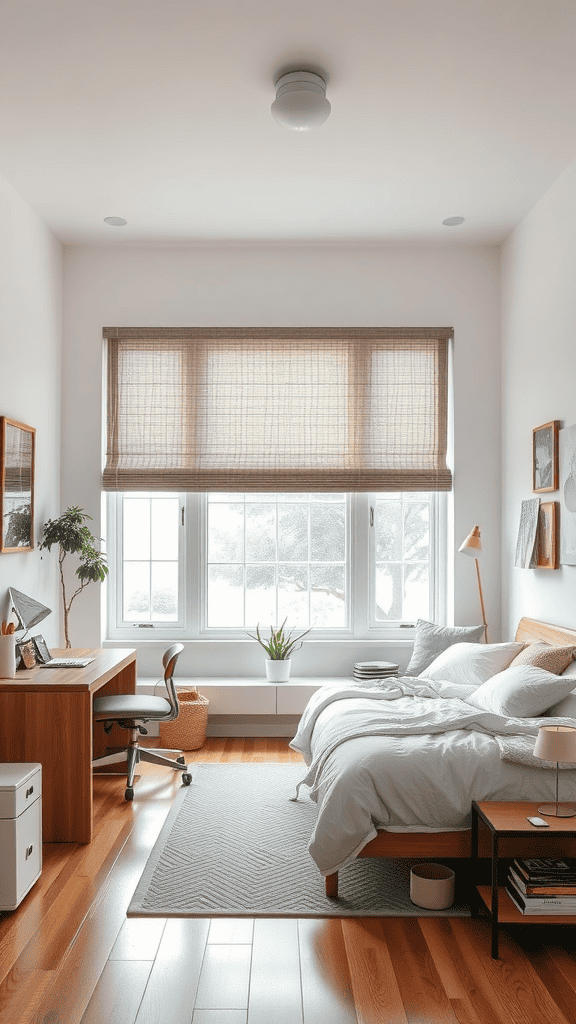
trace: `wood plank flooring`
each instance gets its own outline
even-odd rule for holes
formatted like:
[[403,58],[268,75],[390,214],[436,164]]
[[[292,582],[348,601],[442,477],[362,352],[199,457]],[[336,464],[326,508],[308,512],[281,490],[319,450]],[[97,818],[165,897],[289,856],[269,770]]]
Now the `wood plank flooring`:
[[[488,922],[483,920],[437,918],[365,919],[126,919],[125,910],[180,783],[168,769],[142,764],[133,803],[123,801],[124,779],[113,776],[95,778],[95,837],[91,845],[45,844],[43,874],[16,912],[0,914],[0,1024],[458,1024],[576,1024],[576,931],[573,927],[527,925],[500,929],[501,960],[491,960]],[[282,739],[210,739],[200,751],[188,753],[188,761],[301,761]]]

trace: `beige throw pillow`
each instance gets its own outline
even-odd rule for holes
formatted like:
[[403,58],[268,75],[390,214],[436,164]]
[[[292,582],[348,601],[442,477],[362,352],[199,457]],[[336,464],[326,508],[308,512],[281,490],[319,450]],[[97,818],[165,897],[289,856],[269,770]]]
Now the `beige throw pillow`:
[[526,646],[512,661],[510,667],[522,665],[530,665],[541,668],[558,675],[562,673],[572,661],[576,652],[576,648],[572,646],[563,647],[550,645],[543,641],[536,641]]

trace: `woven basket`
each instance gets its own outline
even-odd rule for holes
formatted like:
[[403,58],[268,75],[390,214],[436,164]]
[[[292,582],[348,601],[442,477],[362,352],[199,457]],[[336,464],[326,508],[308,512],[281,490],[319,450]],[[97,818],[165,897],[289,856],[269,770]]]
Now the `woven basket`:
[[195,690],[178,692],[178,699],[180,707],[179,716],[173,721],[160,723],[160,740],[162,745],[169,749],[194,750],[203,746],[205,740],[208,712],[209,700]]

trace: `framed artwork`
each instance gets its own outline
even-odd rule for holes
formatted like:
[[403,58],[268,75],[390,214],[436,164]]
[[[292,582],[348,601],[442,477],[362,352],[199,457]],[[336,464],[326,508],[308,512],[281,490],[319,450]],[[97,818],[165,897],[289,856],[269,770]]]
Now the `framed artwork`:
[[34,482],[35,429],[6,417],[0,417],[0,552],[31,551],[34,545],[33,532]]
[[34,645],[37,663],[46,664],[51,660],[52,656],[42,635],[37,635],[31,638],[31,642]]
[[559,502],[548,502],[540,504],[538,520],[537,547],[537,556],[536,567],[548,569],[558,569],[558,524]]
[[533,492],[541,492],[558,490],[558,441],[559,421],[555,420],[533,429]]
[[17,667],[26,669],[33,668],[37,663],[37,655],[35,646],[32,640],[22,643],[16,643],[15,647],[16,661]]
[[576,565],[576,424],[563,428],[559,433],[560,492],[561,508],[561,531],[560,564]]

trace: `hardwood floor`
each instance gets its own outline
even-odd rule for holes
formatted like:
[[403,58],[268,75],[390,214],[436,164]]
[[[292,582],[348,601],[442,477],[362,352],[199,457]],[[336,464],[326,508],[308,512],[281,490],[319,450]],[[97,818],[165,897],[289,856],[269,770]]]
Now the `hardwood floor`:
[[[529,925],[501,930],[500,961],[491,960],[488,923],[484,920],[437,918],[370,919],[126,919],[125,910],[180,783],[169,770],[143,764],[132,804],[123,801],[124,779],[112,776],[95,778],[95,836],[91,845],[45,844],[43,874],[16,912],[0,914],[0,1024],[457,1024],[576,1024],[576,936],[572,927]],[[187,757],[189,761],[301,761],[282,739],[212,739]]]

